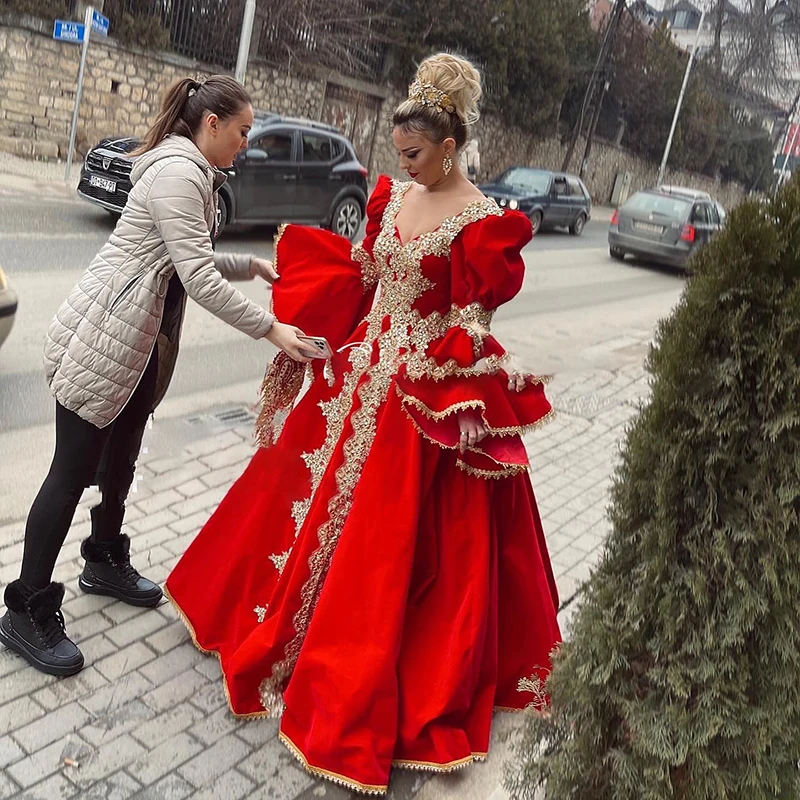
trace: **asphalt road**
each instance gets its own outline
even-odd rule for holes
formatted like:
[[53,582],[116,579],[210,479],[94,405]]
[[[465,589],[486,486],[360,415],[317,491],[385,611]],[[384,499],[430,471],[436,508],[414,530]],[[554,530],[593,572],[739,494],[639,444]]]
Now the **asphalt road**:
[[[52,451],[53,401],[44,382],[40,353],[47,324],[81,273],[112,230],[114,221],[107,213],[84,202],[44,187],[44,191],[0,190],[0,263],[20,300],[14,330],[0,351],[0,522],[22,518],[46,471]],[[524,251],[528,271],[522,292],[495,315],[495,327],[512,343],[527,367],[542,372],[579,368],[579,353],[608,328],[636,318],[651,322],[670,308],[682,290],[684,277],[677,272],[610,260],[606,244],[606,221],[591,221],[580,239],[558,232],[540,234]],[[245,407],[253,402],[272,348],[264,341],[254,342],[190,303],[179,362],[169,395],[157,414],[158,446],[170,454],[196,436],[205,436],[216,422],[210,414],[215,410]],[[274,229],[258,228],[225,233],[217,247],[271,257]],[[253,282],[239,285],[247,295],[266,306],[269,300],[265,284]]]

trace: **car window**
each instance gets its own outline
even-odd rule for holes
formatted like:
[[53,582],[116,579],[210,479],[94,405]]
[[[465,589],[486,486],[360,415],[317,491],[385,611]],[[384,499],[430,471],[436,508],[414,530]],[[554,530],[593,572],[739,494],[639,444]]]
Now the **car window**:
[[333,161],[339,158],[345,153],[345,147],[344,143],[338,140],[334,139],[331,140]]
[[706,203],[702,203],[695,206],[693,210],[692,217],[693,222],[700,224],[710,224],[709,207]]
[[557,196],[569,196],[569,189],[566,178],[562,178],[556,177],[553,181],[553,193]]
[[569,193],[571,197],[575,197],[581,199],[585,199],[585,195],[579,180],[575,178],[570,177],[567,179],[569,187]]
[[708,205],[708,210],[710,222],[714,225],[720,225],[720,217],[717,206],[713,203]]
[[303,162],[330,163],[333,159],[333,151],[331,139],[325,136],[305,133],[302,135],[303,149]]
[[498,185],[510,187],[534,194],[543,194],[547,192],[550,184],[551,173],[523,167],[514,167],[505,172],[496,182]]
[[257,140],[253,145],[253,149],[261,150],[266,153],[268,161],[292,161],[292,135],[289,133],[268,133]]
[[636,193],[622,208],[626,211],[642,214],[685,220],[691,209],[691,202],[682,198],[647,192]]

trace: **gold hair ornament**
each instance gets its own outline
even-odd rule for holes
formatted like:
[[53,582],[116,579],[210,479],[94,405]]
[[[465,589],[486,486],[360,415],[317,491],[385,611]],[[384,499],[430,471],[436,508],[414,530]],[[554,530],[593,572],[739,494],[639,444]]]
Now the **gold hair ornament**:
[[417,79],[410,84],[408,95],[409,100],[415,103],[435,109],[439,113],[445,112],[452,113],[456,112],[455,106],[447,94],[430,83],[422,83]]

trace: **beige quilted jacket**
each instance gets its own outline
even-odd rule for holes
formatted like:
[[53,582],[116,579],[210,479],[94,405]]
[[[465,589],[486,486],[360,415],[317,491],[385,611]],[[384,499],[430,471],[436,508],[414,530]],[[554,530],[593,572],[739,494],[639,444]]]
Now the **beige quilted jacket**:
[[[228,281],[249,279],[250,255],[215,255],[210,232],[215,228],[217,206],[216,191],[225,178],[212,168],[191,140],[174,134],[137,160],[132,173],[133,188],[116,228],[56,314],[48,330],[44,354],[47,381],[58,402],[101,429],[118,417],[137,385],[154,348],[158,346],[159,376],[155,407],[166,390],[174,368],[185,305],[185,294],[227,323],[256,339],[266,335],[274,318],[232,286]],[[165,318],[165,301],[169,280],[176,272],[183,289]]]

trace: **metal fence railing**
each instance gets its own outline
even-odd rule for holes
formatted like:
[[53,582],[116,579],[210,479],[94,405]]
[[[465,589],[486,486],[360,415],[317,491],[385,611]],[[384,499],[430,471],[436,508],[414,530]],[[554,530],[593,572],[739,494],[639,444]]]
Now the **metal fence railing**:
[[[257,9],[257,31],[251,54],[281,64],[295,62],[310,64],[336,70],[366,80],[381,80],[387,49],[379,33],[382,12],[378,0],[260,0]],[[112,29],[117,31],[137,29],[142,34],[147,25],[157,24],[163,32],[165,44],[180,55],[231,69],[236,64],[245,0],[105,0],[104,13],[110,18]]]
[[244,0],[105,0],[104,13],[110,18],[112,30],[130,30],[137,25],[140,32],[145,22],[158,22],[165,35],[166,43],[173,51],[199,61],[218,65],[230,69],[235,65],[243,14]]

